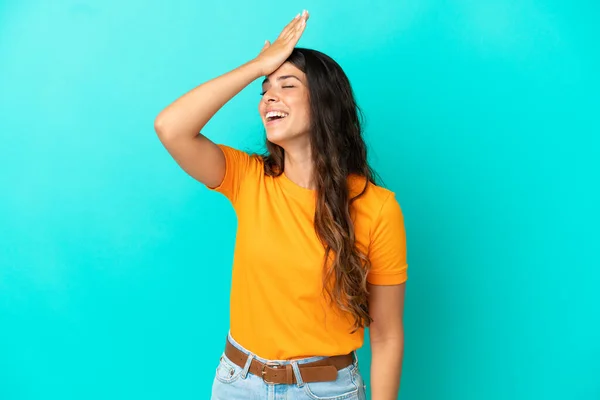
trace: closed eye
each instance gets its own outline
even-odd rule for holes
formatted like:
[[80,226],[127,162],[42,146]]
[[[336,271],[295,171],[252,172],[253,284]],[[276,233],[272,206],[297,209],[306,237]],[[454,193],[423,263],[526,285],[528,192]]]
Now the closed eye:
[[[286,86],[282,86],[282,88],[292,88],[296,87],[292,85],[288,85]],[[262,91],[261,93],[260,91],[260,96],[264,96],[266,92],[267,91]]]

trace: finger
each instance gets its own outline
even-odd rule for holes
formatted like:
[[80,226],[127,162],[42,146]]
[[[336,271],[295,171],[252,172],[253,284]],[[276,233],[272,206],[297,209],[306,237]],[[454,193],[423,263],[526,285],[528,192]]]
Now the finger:
[[296,32],[303,32],[306,26],[306,22],[309,16],[307,11],[305,10],[304,10],[299,24],[298,24],[296,28]]
[[300,14],[299,14],[287,24],[281,32],[279,36],[279,37],[283,37],[286,36],[289,31],[292,30],[298,21],[300,17]]
[[306,21],[309,17],[309,14],[307,10],[303,10],[302,13],[297,14],[295,18],[284,28],[279,37],[281,39],[285,40],[289,34],[299,29],[303,29],[306,23]]
[[297,34],[298,31],[295,29],[296,30],[292,30],[281,40],[285,43],[288,43],[293,40]]
[[267,39],[265,42],[265,43],[262,48],[260,52],[261,53],[265,51],[266,49],[270,47],[270,43]]
[[303,19],[302,21],[298,26],[297,28],[293,30],[290,34],[290,38],[295,38],[296,41],[298,41],[300,37],[303,33],[306,27],[306,23]]
[[285,37],[289,31],[293,30],[301,20],[301,14],[297,14],[291,22],[286,25],[282,31],[279,37]]
[[306,22],[310,17],[310,15],[308,11],[307,10],[303,10],[302,15],[301,13],[301,17],[303,17]]
[[301,32],[296,31],[291,33],[290,34],[286,39],[282,41],[285,46],[289,49],[293,49],[295,47],[299,40],[301,35]]
[[301,19],[301,21],[296,28],[296,31],[299,32],[303,31],[305,29],[306,25],[306,19]]

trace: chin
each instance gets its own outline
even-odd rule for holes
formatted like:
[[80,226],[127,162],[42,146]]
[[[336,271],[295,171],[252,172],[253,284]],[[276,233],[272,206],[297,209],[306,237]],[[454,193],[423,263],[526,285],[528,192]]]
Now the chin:
[[291,132],[287,129],[266,129],[266,136],[267,140],[274,144],[284,147],[286,144],[290,144],[292,141],[295,142],[303,137],[308,135],[308,133]]
[[265,127],[266,136],[269,141],[276,144],[280,145],[294,138],[298,135],[288,129],[284,129],[287,127],[268,127],[270,128]]
[[290,136],[285,134],[285,133],[280,132],[276,132],[270,133],[268,131],[266,136],[268,140],[272,143],[282,146],[286,141],[290,139]]

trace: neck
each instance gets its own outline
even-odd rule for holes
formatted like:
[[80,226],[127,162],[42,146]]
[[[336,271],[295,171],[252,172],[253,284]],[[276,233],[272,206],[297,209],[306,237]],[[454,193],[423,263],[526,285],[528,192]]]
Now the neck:
[[316,187],[313,177],[314,169],[310,146],[309,142],[302,145],[294,146],[286,146],[285,151],[285,167],[284,169],[286,177],[298,185],[307,189],[314,190]]

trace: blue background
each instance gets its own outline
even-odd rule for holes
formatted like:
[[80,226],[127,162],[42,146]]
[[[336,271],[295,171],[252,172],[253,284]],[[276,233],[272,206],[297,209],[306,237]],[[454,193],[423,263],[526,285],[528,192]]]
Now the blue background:
[[[334,57],[348,73],[367,119],[366,130],[372,164],[397,196],[405,215],[409,264],[405,318],[406,342],[401,400],[600,399],[600,274],[598,221],[600,136],[598,2],[581,0],[315,1],[273,3],[236,1],[127,1],[2,1],[0,7],[0,400],[59,399],[207,399],[228,326],[228,294],[236,220],[228,201],[188,177],[167,154],[153,131],[154,118],[163,107],[188,90],[255,57],[266,39],[274,40],[285,23],[305,7],[312,15],[300,45],[318,49]],[[264,133],[257,112],[260,84],[257,80],[225,106],[203,131],[210,139],[246,149],[260,149]],[[370,363],[368,344],[359,352],[366,380]]]

